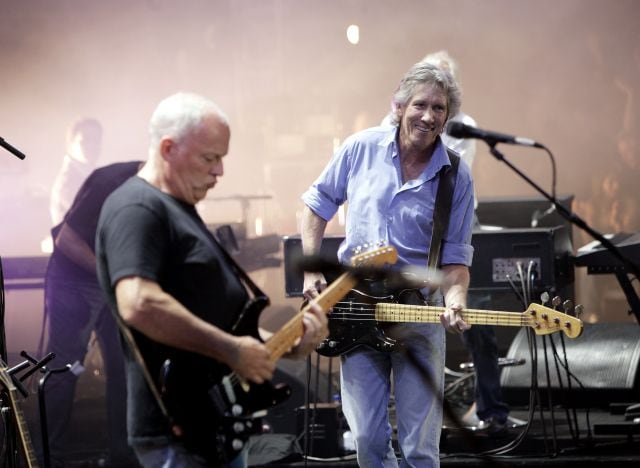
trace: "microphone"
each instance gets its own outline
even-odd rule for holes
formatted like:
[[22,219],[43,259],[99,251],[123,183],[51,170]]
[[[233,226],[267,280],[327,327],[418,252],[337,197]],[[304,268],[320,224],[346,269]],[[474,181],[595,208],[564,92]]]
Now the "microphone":
[[544,146],[531,139],[515,136],[484,130],[458,122],[452,121],[447,124],[446,133],[452,137],[464,139],[467,138],[474,138],[483,140],[491,145],[498,143],[504,143],[542,148]]
[[23,160],[26,158],[25,154],[20,151],[7,142],[1,137],[0,138],[0,146],[1,146],[13,154],[20,159]]

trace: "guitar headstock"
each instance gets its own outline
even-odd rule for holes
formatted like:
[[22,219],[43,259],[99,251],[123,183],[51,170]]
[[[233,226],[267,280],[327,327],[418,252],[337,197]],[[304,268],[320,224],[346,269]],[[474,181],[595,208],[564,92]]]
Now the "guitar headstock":
[[8,368],[5,362],[0,358],[0,383],[5,387],[7,391],[11,391],[16,390],[12,379],[8,372]]
[[578,318],[541,305],[536,303],[531,303],[528,308],[524,313],[528,315],[531,319],[530,325],[533,329],[535,333],[540,335],[549,334],[560,331],[564,332],[569,338],[576,338],[583,332],[583,322]]
[[358,253],[351,258],[351,262],[352,266],[382,266],[386,264],[395,264],[397,260],[397,250],[392,246],[383,246],[362,253]]

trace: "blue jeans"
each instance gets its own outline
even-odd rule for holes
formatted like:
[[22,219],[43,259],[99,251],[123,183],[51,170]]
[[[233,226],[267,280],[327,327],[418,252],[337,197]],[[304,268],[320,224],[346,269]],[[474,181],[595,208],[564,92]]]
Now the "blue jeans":
[[[127,444],[126,421],[126,391],[123,354],[116,323],[112,313],[103,298],[103,293],[97,284],[89,281],[81,283],[62,279],[58,276],[48,276],[45,294],[45,305],[49,322],[48,351],[57,355],[48,366],[53,369],[77,362],[82,364],[86,356],[92,331],[94,331],[100,348],[106,379],[106,390],[109,443],[109,452],[112,466],[126,465],[127,461],[134,456]],[[75,392],[78,376],[70,371],[51,375],[45,386],[45,395],[48,429],[48,437],[52,466],[59,466],[64,459]]]
[[[471,355],[476,376],[475,393],[475,399],[478,419],[485,420],[492,418],[499,422],[505,422],[509,413],[509,408],[503,400],[500,383],[500,370],[498,366],[498,355],[497,340],[494,326],[486,325],[475,325],[462,334],[462,339],[467,349]],[[476,293],[468,293],[468,308],[485,309],[490,303],[490,296]]]
[[[165,445],[138,445],[134,446],[134,450],[139,461],[144,468],[210,468],[211,466],[202,458],[186,450],[182,444],[176,443],[172,443]],[[233,461],[223,466],[226,468],[243,468],[247,467],[248,454],[244,449]]]
[[442,410],[445,356],[445,329],[439,324],[397,324],[395,331],[403,334],[404,347],[402,351],[386,353],[361,346],[341,357],[341,387],[342,409],[354,438],[359,466],[364,468],[399,467],[391,442],[392,427],[389,420],[388,407],[392,386],[394,391],[399,445],[402,467],[439,467],[439,446],[442,423]]

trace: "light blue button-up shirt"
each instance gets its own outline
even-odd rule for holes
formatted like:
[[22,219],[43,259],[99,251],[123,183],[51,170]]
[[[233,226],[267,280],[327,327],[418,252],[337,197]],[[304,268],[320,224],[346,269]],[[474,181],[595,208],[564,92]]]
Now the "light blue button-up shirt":
[[[439,139],[430,161],[418,178],[403,183],[396,135],[397,127],[375,127],[357,133],[349,137],[338,150],[317,180],[302,196],[304,202],[315,214],[328,221],[333,217],[340,205],[348,201],[346,236],[338,251],[339,261],[348,263],[356,247],[381,242],[396,247],[398,254],[397,267],[408,264],[426,267],[433,224],[433,212],[439,180],[438,173],[442,167],[450,163],[445,147]],[[471,265],[473,250],[471,239],[473,216],[473,182],[467,164],[460,164],[456,181],[448,229],[443,238],[441,265],[454,264]]]

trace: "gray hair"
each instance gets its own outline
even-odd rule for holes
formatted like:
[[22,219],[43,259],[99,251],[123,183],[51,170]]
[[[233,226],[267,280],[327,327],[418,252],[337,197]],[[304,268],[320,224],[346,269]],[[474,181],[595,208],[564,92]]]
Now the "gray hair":
[[179,141],[203,120],[207,116],[213,114],[218,116],[224,123],[228,125],[228,118],[218,106],[212,101],[202,96],[192,93],[179,92],[164,99],[158,104],[150,119],[149,126],[150,141],[152,146],[156,146],[163,137],[169,137]]
[[402,79],[392,98],[392,108],[396,111],[391,113],[390,118],[392,125],[398,125],[400,118],[397,112],[398,109],[405,106],[409,102],[413,95],[416,87],[423,84],[430,84],[439,86],[447,95],[448,112],[447,116],[447,120],[455,115],[459,112],[461,105],[461,89],[450,72],[444,70],[433,64],[420,61],[412,66]]

